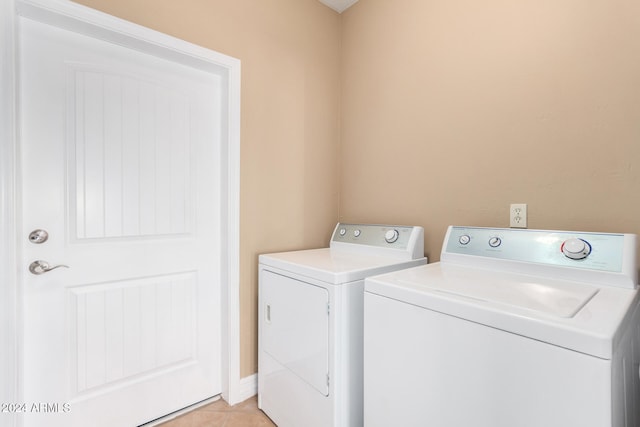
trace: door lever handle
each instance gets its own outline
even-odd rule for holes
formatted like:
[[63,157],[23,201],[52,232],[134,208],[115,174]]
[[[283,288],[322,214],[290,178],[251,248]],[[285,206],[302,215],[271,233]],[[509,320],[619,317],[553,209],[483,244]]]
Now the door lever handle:
[[32,262],[29,266],[29,270],[32,274],[36,275],[40,275],[42,274],[61,267],[65,268],[69,268],[69,266],[63,264],[52,266],[47,262],[42,260],[37,260]]

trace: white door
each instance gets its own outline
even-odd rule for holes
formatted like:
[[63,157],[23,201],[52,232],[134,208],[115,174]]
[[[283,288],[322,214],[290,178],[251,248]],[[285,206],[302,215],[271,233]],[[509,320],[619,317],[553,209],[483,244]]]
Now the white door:
[[[23,394],[27,412],[23,417],[25,426],[135,426],[220,393],[220,178],[221,81],[218,76],[156,57],[25,18],[19,18],[19,83],[18,88],[22,225],[22,306]],[[28,266],[37,260],[66,265],[37,275],[29,271]],[[27,238],[36,229],[46,230],[50,236],[44,243],[34,243]]]

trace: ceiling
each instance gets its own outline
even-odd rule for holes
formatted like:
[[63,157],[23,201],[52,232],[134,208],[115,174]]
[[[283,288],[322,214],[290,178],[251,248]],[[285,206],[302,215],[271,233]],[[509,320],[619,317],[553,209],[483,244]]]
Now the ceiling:
[[348,8],[357,2],[359,0],[319,0],[319,1],[340,13],[341,13]]

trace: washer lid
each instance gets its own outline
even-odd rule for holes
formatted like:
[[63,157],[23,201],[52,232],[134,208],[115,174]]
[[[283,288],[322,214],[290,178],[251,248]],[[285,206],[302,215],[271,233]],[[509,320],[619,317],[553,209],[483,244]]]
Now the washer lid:
[[560,286],[547,280],[532,277],[519,279],[524,281],[515,280],[507,275],[493,275],[479,274],[474,270],[455,268],[447,270],[445,265],[442,271],[441,280],[432,280],[420,284],[425,287],[434,291],[484,302],[490,302],[497,305],[502,305],[565,318],[573,317],[600,289],[591,285],[581,283],[565,282]]
[[500,272],[440,263],[428,265],[367,278],[365,282],[365,292],[383,296],[413,305],[577,351],[610,360],[627,312],[638,304],[638,291],[616,287],[598,286],[581,282],[551,279],[513,273]]
[[259,263],[266,266],[274,267],[325,282],[333,284],[338,284],[361,280],[368,276],[394,271],[400,268],[406,268],[426,264],[426,258],[410,260],[403,260],[393,257],[365,254],[337,249],[322,248],[309,250],[264,254],[259,256]]

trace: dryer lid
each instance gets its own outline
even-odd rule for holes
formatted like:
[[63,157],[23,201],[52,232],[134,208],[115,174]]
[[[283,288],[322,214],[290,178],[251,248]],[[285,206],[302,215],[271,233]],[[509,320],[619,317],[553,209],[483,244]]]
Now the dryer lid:
[[403,260],[392,257],[358,253],[338,249],[322,248],[307,250],[266,254],[259,255],[259,263],[264,266],[277,268],[287,272],[296,274],[335,285],[361,280],[369,276],[411,267],[426,264],[426,258],[410,260]]

